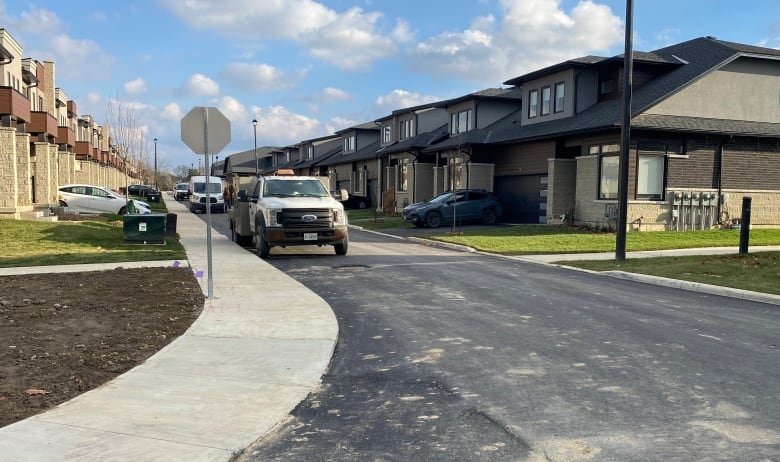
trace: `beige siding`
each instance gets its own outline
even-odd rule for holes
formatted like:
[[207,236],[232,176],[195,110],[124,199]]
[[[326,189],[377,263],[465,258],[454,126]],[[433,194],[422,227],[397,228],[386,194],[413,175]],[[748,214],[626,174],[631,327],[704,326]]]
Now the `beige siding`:
[[414,202],[419,202],[431,199],[434,195],[434,164],[416,163],[414,166],[414,195],[409,199]]
[[469,178],[469,188],[480,189],[484,189],[492,192],[494,188],[494,164],[471,163],[468,164],[469,172],[468,176]]
[[548,169],[549,173],[548,178],[547,209],[547,221],[550,223],[556,222],[555,217],[559,217],[563,215],[568,215],[573,212],[576,196],[577,161],[568,159],[550,159]]
[[780,63],[754,59],[742,58],[725,66],[721,69],[711,73],[646,111],[649,114],[656,114],[724,119],[744,120],[777,123],[780,119],[780,104],[778,104],[778,84],[780,80]]

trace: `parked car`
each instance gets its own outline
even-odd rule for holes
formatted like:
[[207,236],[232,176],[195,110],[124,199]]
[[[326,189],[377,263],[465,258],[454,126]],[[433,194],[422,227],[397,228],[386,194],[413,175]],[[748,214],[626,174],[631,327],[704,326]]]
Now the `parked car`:
[[186,200],[190,197],[191,192],[189,188],[189,183],[177,183],[174,188],[174,196],[175,200],[179,201]]
[[131,201],[130,205],[126,198],[106,188],[98,186],[83,184],[71,184],[59,187],[58,192],[60,206],[67,207],[69,212],[80,213],[112,213],[123,215],[129,211],[139,213],[151,213],[149,205],[142,201]]
[[160,191],[150,186],[144,185],[128,185],[128,194],[130,195],[142,197],[146,198],[150,202],[161,202],[161,195]]
[[403,219],[419,227],[437,227],[446,223],[452,223],[453,219],[457,222],[480,221],[484,224],[493,225],[502,214],[502,207],[495,195],[485,190],[479,189],[468,189],[442,193],[428,201],[407,205],[403,210]]

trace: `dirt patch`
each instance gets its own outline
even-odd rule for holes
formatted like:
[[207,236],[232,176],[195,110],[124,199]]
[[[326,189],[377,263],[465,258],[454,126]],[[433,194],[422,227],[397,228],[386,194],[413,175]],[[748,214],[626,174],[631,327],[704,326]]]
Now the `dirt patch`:
[[98,386],[139,364],[183,333],[199,315],[204,303],[202,291],[190,268],[156,268],[121,269],[94,272],[0,276],[0,426],[4,426],[45,410]]

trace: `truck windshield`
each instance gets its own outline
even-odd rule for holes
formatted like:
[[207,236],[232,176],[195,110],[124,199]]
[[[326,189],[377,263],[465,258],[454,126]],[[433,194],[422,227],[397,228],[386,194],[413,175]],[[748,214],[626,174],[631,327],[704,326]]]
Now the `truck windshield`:
[[267,197],[269,196],[280,197],[296,197],[300,196],[309,197],[327,197],[329,194],[320,181],[315,179],[311,180],[278,180],[270,179],[265,182],[264,186],[263,195]]
[[221,184],[217,183],[194,183],[194,193],[206,193],[208,185],[208,193],[222,193],[222,188]]

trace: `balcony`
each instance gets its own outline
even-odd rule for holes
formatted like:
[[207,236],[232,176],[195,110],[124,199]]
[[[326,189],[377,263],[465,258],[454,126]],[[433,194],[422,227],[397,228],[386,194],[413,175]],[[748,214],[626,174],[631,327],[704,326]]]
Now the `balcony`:
[[76,141],[76,136],[75,131],[67,127],[58,127],[57,144],[70,146],[74,146]]
[[92,152],[91,142],[86,141],[75,141],[75,151],[76,155],[84,157],[90,157]]
[[56,137],[58,133],[57,119],[46,112],[36,111],[31,111],[31,120],[27,127],[28,133],[35,134],[39,134],[43,133],[47,135],[47,137]]
[[0,87],[0,115],[11,115],[16,117],[17,119],[26,123],[30,122],[30,100],[23,95],[10,87]]
[[77,106],[74,100],[68,100],[67,103],[67,107],[68,117],[71,118],[75,118],[77,115]]

